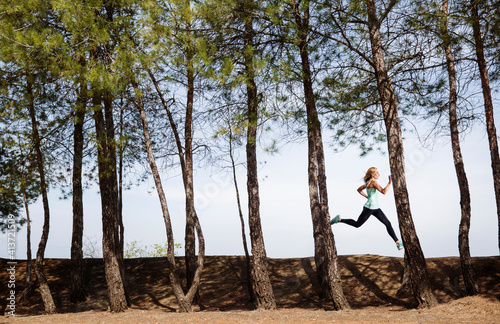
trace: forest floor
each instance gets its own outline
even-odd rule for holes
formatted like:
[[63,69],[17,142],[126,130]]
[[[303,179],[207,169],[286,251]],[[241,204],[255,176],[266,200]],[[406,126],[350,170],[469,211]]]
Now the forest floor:
[[[339,322],[374,323],[500,323],[500,257],[473,257],[473,266],[476,272],[481,290],[480,296],[465,297],[459,258],[451,257],[426,259],[432,286],[440,305],[431,309],[417,309],[413,298],[398,296],[403,270],[403,259],[371,255],[355,255],[351,256],[338,256],[344,293],[352,310],[334,311],[331,302],[317,297],[318,285],[313,258],[269,259],[269,270],[278,309],[274,311],[257,311],[248,300],[244,257],[235,256],[210,256],[206,258],[200,290],[200,303],[191,314],[177,313],[177,304],[169,283],[167,266],[165,258],[147,258],[129,259],[125,261],[131,307],[125,313],[112,313],[107,310],[107,294],[102,259],[86,259],[86,280],[89,296],[87,301],[77,304],[69,303],[70,263],[68,259],[48,259],[45,263],[45,270],[58,310],[56,315],[43,315],[43,305],[37,289],[27,305],[19,302],[24,286],[26,261],[19,261],[16,265],[16,316],[7,316],[7,285],[9,278],[7,260],[0,258],[0,297],[1,323],[212,323],[316,323]],[[178,258],[178,266],[183,268],[183,258]]]

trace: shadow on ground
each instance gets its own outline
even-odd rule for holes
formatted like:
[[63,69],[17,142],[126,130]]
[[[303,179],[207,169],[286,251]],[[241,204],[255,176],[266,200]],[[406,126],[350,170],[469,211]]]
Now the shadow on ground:
[[[338,256],[344,294],[352,308],[357,309],[374,306],[387,306],[392,305],[408,309],[416,306],[411,298],[397,298],[397,292],[400,287],[403,270],[403,259],[399,258],[370,255],[355,255],[351,256]],[[200,290],[199,308],[210,311],[251,310],[255,307],[249,301],[247,290],[245,260],[242,256],[208,256],[206,258]],[[269,271],[278,308],[327,309],[332,307],[330,301],[318,297],[319,283],[316,276],[314,258],[269,259]],[[159,309],[169,312],[176,312],[177,304],[170,286],[166,258],[138,258],[126,260],[127,289],[133,309]],[[89,295],[87,301],[76,304],[69,303],[70,269],[70,259],[48,259],[45,263],[45,271],[59,313],[74,313],[88,311],[106,311],[108,306],[103,264],[101,259],[85,259],[85,279]],[[435,295],[441,303],[449,302],[464,296],[464,287],[461,275],[459,258],[454,257],[426,259]],[[500,300],[500,257],[473,257],[473,265],[477,275],[482,294]],[[16,314],[43,314],[43,305],[37,289],[28,304],[16,304]],[[18,261],[16,268],[16,294],[19,299],[24,289],[26,261]],[[7,260],[0,258],[0,280],[3,284],[8,282]],[[0,309],[3,315],[6,308],[7,290],[2,288]],[[183,258],[178,258],[179,274],[183,273],[184,265]]]

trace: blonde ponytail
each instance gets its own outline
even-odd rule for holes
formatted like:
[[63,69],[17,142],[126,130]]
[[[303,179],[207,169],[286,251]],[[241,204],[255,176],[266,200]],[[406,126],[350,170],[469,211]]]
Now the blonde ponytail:
[[377,169],[376,167],[370,167],[367,171],[363,179],[364,179],[364,182],[367,183],[368,183],[370,179],[371,180],[372,177],[374,172],[378,170]]

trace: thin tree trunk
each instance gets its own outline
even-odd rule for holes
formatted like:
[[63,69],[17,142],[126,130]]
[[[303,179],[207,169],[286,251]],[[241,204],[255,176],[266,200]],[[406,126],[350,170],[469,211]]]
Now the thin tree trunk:
[[124,152],[126,144],[123,143],[123,132],[124,128],[123,111],[124,110],[123,103],[123,97],[120,108],[120,113],[119,117],[120,119],[119,123],[120,127],[119,129],[120,143],[119,150],[118,173],[118,209],[119,219],[120,235],[119,254],[123,256],[124,250],[124,237],[123,214],[123,168]]
[[479,293],[479,288],[475,274],[472,265],[469,243],[469,236],[471,213],[471,205],[469,187],[461,151],[457,118],[457,85],[455,67],[450,37],[448,31],[448,0],[443,0],[441,9],[442,13],[441,26],[441,36],[446,57],[450,91],[449,96],[449,113],[451,140],[454,161],[460,192],[461,220],[459,230],[459,247],[461,266],[467,295],[475,295]]
[[244,61],[246,77],[248,119],[247,142],[246,148],[247,156],[247,183],[250,233],[253,259],[252,273],[257,309],[276,309],[276,304],[273,291],[268,272],[267,258],[261,225],[260,210],[260,203],[258,177],[258,170],[256,146],[258,117],[258,107],[257,88],[255,82],[255,74],[253,66],[253,20],[250,13],[245,20],[245,29],[244,36],[245,48]]
[[[99,183],[101,194],[103,237],[103,258],[111,312],[119,312],[127,310],[127,304],[124,285],[122,277],[122,263],[118,252],[119,238],[117,207],[116,156],[110,151],[114,150],[113,146],[114,136],[110,138],[110,135],[113,131],[111,121],[108,116],[105,121],[101,104],[102,96],[96,88],[93,89],[93,105],[98,155]],[[105,107],[106,115],[110,115],[109,107]],[[105,106],[109,106],[108,102]]]
[[321,295],[326,296],[332,300],[336,310],[349,309],[350,307],[343,293],[341,279],[337,259],[337,253],[333,233],[329,223],[330,217],[328,208],[328,200],[324,154],[321,133],[321,127],[315,103],[311,74],[307,38],[307,32],[309,28],[309,6],[305,8],[302,15],[298,2],[294,5],[294,13],[299,35],[299,49],[301,58],[304,92],[307,115],[308,147],[308,176],[310,203],[315,247],[315,260],[318,279],[322,288]]
[[406,182],[402,133],[398,115],[398,110],[391,81],[387,73],[381,40],[380,27],[380,22],[378,21],[375,0],[369,0],[367,13],[368,17],[368,25],[378,91],[380,96],[387,136],[390,167],[394,184],[394,193],[401,234],[405,247],[405,251],[409,264],[411,284],[414,295],[420,308],[430,308],[438,304],[431,287],[427,270],[426,261],[422,251],[412,218]]
[[186,270],[188,281],[186,292],[190,289],[196,271],[197,263],[195,253],[195,235],[196,223],[199,222],[194,205],[194,192],[193,169],[192,144],[192,114],[194,99],[194,75],[191,59],[188,63],[188,91],[187,106],[185,118],[185,143],[183,148],[177,127],[167,102],[164,98],[158,83],[151,70],[146,69],[161,101],[166,111],[169,122],[173,132],[178,152],[186,198],[186,217],[185,240]]
[[146,72],[147,71],[158,95],[167,114],[167,118],[169,119],[169,123],[172,129],[174,136],[177,148],[178,148],[178,152],[181,168],[181,172],[183,176],[183,182],[184,180],[184,176],[186,173],[185,168],[186,162],[185,164],[184,152],[178,130],[172,114],[169,107],[168,103],[165,99],[161,90],[158,82],[150,69],[146,68]]
[[233,148],[232,146],[233,142],[231,126],[230,121],[230,117],[228,114],[229,144],[229,154],[231,162],[233,179],[234,183],[237,202],[238,210],[241,225],[243,248],[244,248],[246,264],[247,289],[249,294],[249,298],[252,303],[256,302],[255,295],[253,289],[253,282],[251,272],[251,260],[248,249],[248,245],[246,237],[245,228],[244,218],[242,210],[239,191],[236,174],[236,167],[233,152]]
[[498,220],[498,247],[500,251],[500,158],[495,124],[494,119],[494,114],[491,90],[489,83],[487,64],[484,54],[484,44],[483,37],[481,33],[481,28],[479,14],[478,10],[479,0],[471,0],[471,15],[477,61],[481,80],[484,102],[486,120],[486,124],[489,143],[491,161],[495,194]]
[[42,195],[42,199],[44,212],[44,219],[41,238],[39,244],[35,264],[35,272],[37,276],[38,284],[41,296],[44,304],[45,312],[48,314],[56,314],[56,307],[50,291],[44,271],[44,254],[49,234],[50,212],[47,191],[47,185],[45,177],[44,165],[38,128],[35,111],[31,75],[28,78],[27,92],[29,103],[29,113],[31,118],[33,138],[36,155],[38,170],[40,178],[40,187]]
[[82,83],[80,92],[75,109],[74,128],[73,182],[73,225],[71,251],[71,280],[70,301],[74,303],[87,300],[87,293],[84,285],[83,278],[84,267],[83,260],[83,199],[82,176],[83,154],[84,139],[83,128],[86,107],[87,93],[86,84]]
[[33,295],[34,289],[34,285],[32,275],[32,263],[31,240],[31,223],[29,209],[26,192],[25,188],[23,186],[23,200],[26,213],[27,223],[27,253],[26,276],[26,286],[23,291],[21,299],[22,303],[28,303],[29,298]]
[[[187,291],[191,287],[196,269],[196,252],[195,225],[197,217],[194,205],[194,188],[193,173],[192,130],[194,96],[194,80],[193,51],[189,44],[187,50],[187,99],[185,119],[184,149],[185,157],[185,174],[183,175],[186,199],[186,217],[185,240],[186,273],[187,275]],[[187,29],[190,30],[189,22]],[[196,299],[200,296],[197,294]]]
[[123,168],[124,150],[126,145],[122,142],[123,140],[123,131],[124,127],[123,114],[124,107],[123,106],[123,97],[122,102],[120,106],[119,124],[120,140],[119,150],[118,173],[118,196],[117,203],[118,221],[119,233],[118,254],[121,260],[121,270],[122,278],[124,286],[127,304],[130,308],[131,302],[130,297],[128,293],[128,281],[126,277],[124,261],[124,234],[123,211]]
[[142,99],[137,83],[132,79],[131,81],[136,94],[136,100],[143,127],[143,133],[149,162],[157,190],[162,210],[166,231],[168,244],[167,261],[170,272],[170,279],[174,294],[178,303],[180,312],[192,312],[192,303],[199,286],[203,268],[205,248],[204,238],[199,221],[196,219],[195,227],[198,240],[199,250],[195,274],[191,286],[186,294],[184,294],[176,269],[174,251],[175,249],[171,221],[166,199],[161,180],[154,156],[149,132],[147,118]]

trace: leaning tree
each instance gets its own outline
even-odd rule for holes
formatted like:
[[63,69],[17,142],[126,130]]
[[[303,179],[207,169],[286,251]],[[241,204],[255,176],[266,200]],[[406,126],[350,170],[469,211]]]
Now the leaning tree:
[[[394,193],[400,230],[405,247],[405,253],[409,266],[411,286],[419,307],[433,307],[438,303],[431,289],[426,263],[415,228],[411,212],[406,180],[403,142],[399,106],[402,100],[396,93],[393,80],[395,76],[404,79],[412,65],[421,65],[420,59],[423,55],[417,39],[410,34],[411,29],[407,29],[401,24],[404,20],[397,9],[404,5],[410,8],[410,3],[392,0],[387,2],[371,0],[364,1],[335,1],[328,18],[335,33],[322,33],[322,35],[336,42],[347,50],[340,58],[348,61],[347,66],[359,69],[357,73],[350,73],[354,80],[361,78],[366,80],[348,91],[354,99],[353,109],[372,115],[371,121],[383,120],[385,127],[385,136],[378,136],[370,131],[374,138],[386,140],[391,172],[394,183]],[[373,100],[367,100],[366,92],[370,93]],[[347,114],[351,114],[350,110],[346,109]],[[368,108],[376,108],[375,112]]]

